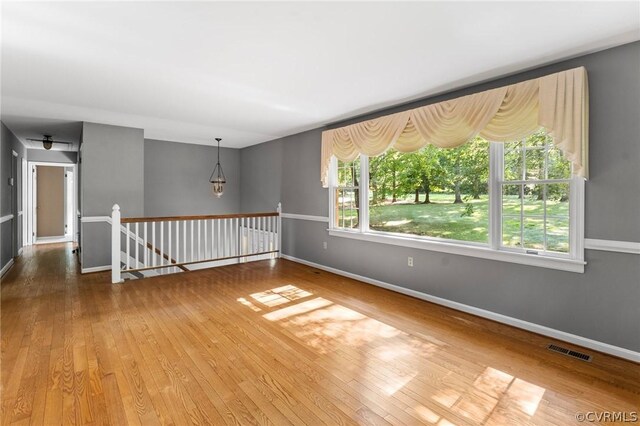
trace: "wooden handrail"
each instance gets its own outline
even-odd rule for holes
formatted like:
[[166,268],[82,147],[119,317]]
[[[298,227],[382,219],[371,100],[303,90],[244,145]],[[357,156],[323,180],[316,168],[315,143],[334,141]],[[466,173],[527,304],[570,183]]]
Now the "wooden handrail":
[[264,212],[262,213],[229,214],[219,215],[205,215],[183,216],[152,217],[141,217],[121,218],[120,222],[124,223],[160,222],[183,221],[196,220],[219,219],[241,218],[262,217],[270,217],[279,216],[279,212]]

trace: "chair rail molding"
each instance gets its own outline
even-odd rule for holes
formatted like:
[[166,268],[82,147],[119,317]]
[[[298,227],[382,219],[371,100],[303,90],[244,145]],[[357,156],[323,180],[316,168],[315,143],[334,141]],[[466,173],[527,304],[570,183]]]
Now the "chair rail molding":
[[0,217],[0,223],[3,223],[13,219],[14,217],[14,215],[12,214],[8,214],[10,215],[7,215]]
[[619,241],[613,240],[593,239],[585,238],[585,249],[615,252],[635,254],[640,254],[640,243],[638,242]]
[[287,213],[282,213],[282,217],[288,219],[306,220],[309,221],[323,222],[328,223],[329,221],[329,217],[310,215],[303,214]]

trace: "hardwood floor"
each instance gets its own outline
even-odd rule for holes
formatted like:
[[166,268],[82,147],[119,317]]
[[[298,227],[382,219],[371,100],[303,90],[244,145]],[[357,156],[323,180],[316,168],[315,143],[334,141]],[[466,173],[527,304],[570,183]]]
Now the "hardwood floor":
[[547,351],[545,346],[553,340],[284,260],[259,262],[129,282],[121,285],[109,285],[109,273],[80,275],[69,245],[42,245],[27,249],[2,281],[2,424],[115,424],[201,424],[422,424],[574,424],[577,412],[640,410],[640,365],[596,353],[591,364]]

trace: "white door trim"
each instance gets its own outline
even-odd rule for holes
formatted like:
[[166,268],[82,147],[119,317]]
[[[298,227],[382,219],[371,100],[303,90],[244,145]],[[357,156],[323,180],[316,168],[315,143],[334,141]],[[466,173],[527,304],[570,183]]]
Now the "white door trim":
[[[35,166],[44,166],[70,168],[73,170],[74,175],[73,204],[74,206],[73,211],[77,210],[78,201],[77,198],[78,194],[77,187],[77,164],[71,163],[50,162],[36,161],[28,161],[28,177],[27,196],[28,200],[27,211],[27,224],[28,228],[27,235],[28,237],[24,245],[31,245],[38,242],[36,237],[37,221],[35,215],[34,202],[37,195],[37,189],[33,184],[33,173],[32,171]],[[71,241],[76,231],[76,222],[75,220],[70,224],[72,228],[71,237]],[[65,211],[66,213],[66,199],[65,201]],[[65,188],[66,186],[66,178],[65,180]],[[65,221],[67,217],[65,213]]]

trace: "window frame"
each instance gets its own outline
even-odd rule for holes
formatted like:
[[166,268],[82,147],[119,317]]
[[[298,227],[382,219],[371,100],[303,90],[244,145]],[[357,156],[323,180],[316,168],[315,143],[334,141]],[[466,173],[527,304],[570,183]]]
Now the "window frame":
[[[337,228],[335,213],[336,209],[335,200],[337,177],[337,159],[332,156],[329,173],[329,234],[333,236],[406,247],[481,258],[580,273],[584,273],[584,179],[573,175],[569,180],[569,253],[543,252],[527,252],[527,248],[502,247],[502,186],[504,182],[504,143],[489,142],[489,200],[488,243],[483,243],[371,230],[369,226],[369,156],[360,155],[360,178],[359,182],[360,210],[360,219],[358,228]],[[544,183],[548,180],[541,180],[537,183]]]

